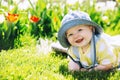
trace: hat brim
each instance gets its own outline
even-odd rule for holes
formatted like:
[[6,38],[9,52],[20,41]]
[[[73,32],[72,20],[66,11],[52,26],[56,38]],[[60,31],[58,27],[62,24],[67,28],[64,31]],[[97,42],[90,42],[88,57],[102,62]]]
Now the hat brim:
[[81,19],[73,19],[75,20],[71,20],[66,23],[63,24],[60,29],[58,33],[58,39],[61,45],[66,48],[69,47],[70,47],[70,45],[66,38],[65,32],[69,29],[74,26],[81,25],[90,25],[94,27],[95,29],[95,35],[100,35],[102,32],[103,31],[101,26],[100,26],[96,23],[92,21]]

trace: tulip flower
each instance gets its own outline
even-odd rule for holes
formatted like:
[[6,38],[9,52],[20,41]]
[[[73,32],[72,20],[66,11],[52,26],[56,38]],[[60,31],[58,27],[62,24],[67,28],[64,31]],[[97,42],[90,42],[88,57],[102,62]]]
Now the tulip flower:
[[31,16],[30,19],[31,23],[32,22],[36,23],[41,19],[35,16]]
[[8,15],[6,17],[8,21],[13,22],[17,21],[19,16],[18,14],[12,14],[8,13]]
[[57,22],[57,17],[54,17],[54,22]]

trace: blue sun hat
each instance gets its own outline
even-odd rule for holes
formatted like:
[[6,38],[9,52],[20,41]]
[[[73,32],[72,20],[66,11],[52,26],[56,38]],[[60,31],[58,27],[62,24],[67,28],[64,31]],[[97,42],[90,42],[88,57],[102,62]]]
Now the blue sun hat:
[[65,15],[63,19],[62,18],[61,26],[58,32],[58,40],[63,47],[66,48],[70,47],[70,45],[66,37],[66,34],[65,34],[67,30],[74,26],[81,25],[90,25],[94,27],[95,29],[95,34],[96,36],[101,34],[103,32],[102,27],[97,24],[98,23],[93,22],[87,13],[80,11],[73,11]]

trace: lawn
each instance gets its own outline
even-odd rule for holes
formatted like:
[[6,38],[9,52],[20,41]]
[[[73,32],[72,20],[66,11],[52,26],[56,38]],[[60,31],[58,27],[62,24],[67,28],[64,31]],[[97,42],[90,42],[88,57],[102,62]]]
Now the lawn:
[[67,64],[68,63],[67,56],[65,55],[60,54],[62,53],[57,53],[52,51],[47,54],[41,53],[37,51],[36,46],[25,46],[27,47],[22,47],[18,49],[14,49],[6,51],[4,50],[0,52],[0,80],[118,80],[120,79],[119,74],[120,76],[120,72],[119,71],[101,72],[93,72],[95,71],[89,72],[77,72],[71,73],[73,72],[68,71]]

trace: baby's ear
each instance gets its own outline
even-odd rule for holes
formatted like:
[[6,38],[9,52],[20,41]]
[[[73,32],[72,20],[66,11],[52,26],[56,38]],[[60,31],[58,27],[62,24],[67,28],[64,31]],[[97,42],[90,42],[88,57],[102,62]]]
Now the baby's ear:
[[92,27],[92,31],[95,32],[95,27]]
[[95,27],[91,26],[89,26],[90,29],[94,32],[95,32]]

